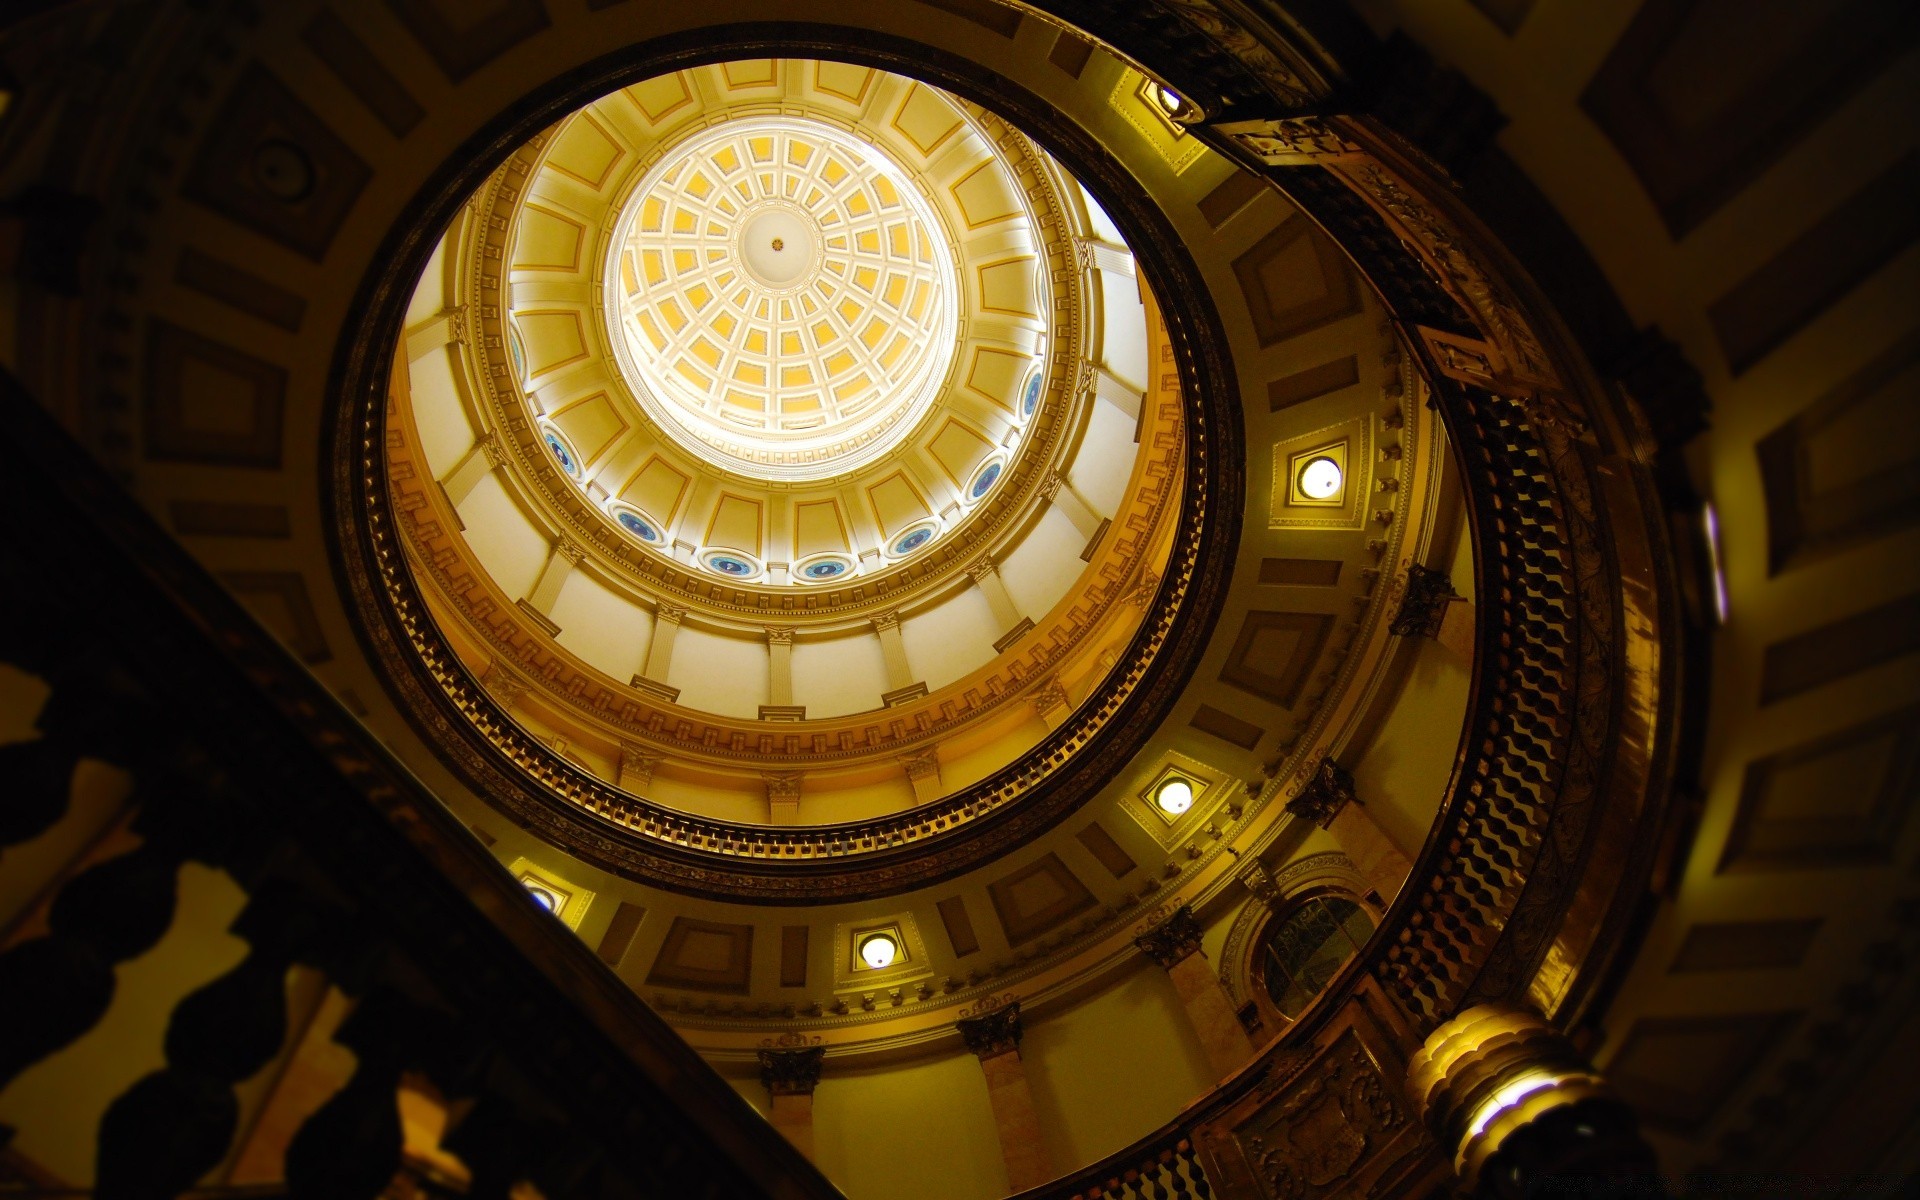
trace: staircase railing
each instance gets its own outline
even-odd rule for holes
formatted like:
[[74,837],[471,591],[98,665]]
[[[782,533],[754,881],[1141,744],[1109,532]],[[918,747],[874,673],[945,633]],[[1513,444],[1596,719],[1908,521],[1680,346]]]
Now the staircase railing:
[[840,1194],[560,923],[538,908],[488,852],[6,375],[0,371],[0,661],[46,685],[35,739],[0,746],[0,850],[29,842],[66,816],[75,768],[86,758],[118,766],[134,780],[127,850],[79,863],[30,929],[0,950],[0,1088],[93,1029],[115,996],[116,966],[140,957],[176,927],[177,878],[190,861],[225,871],[248,897],[230,931],[249,947],[237,966],[186,995],[167,1018],[163,1063],[112,1101],[99,1125],[93,1195],[171,1197],[194,1188],[231,1153],[242,1116],[235,1089],[283,1053],[288,1026],[287,975],[296,965],[319,972],[353,1004],[334,1037],[356,1060],[349,1080],[301,1124],[284,1152],[286,1195],[373,1198],[401,1177],[402,1126],[395,1095],[403,1081],[427,1080],[452,1115],[440,1145],[469,1168],[468,1196],[503,1197],[530,1184],[541,1197],[832,1197]]

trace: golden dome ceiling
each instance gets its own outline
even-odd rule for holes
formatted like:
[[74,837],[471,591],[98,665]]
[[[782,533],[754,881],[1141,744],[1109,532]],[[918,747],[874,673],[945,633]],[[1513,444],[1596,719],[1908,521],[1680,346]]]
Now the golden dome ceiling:
[[[457,295],[474,334],[399,365],[386,466],[430,615],[461,665],[533,740],[513,757],[595,777],[558,789],[600,819],[687,842],[686,819],[728,845],[750,827],[818,830],[797,858],[932,837],[1020,801],[1070,761],[1058,752],[1007,779],[1001,773],[1058,732],[1113,675],[1121,686],[1062,736],[1079,745],[1112,720],[1165,635],[1146,618],[1172,549],[1184,477],[1183,414],[1163,329],[1119,233],[1084,188],[1026,137],[980,107],[907,77],[845,64],[775,60],[694,68],[634,84],[591,102],[524,146],[476,194],[417,290],[421,312]],[[878,820],[889,833],[829,831]]]
[[950,241],[905,169],[885,152],[822,120],[741,116],[697,132],[649,170],[627,202],[611,244],[617,263],[607,270],[607,310],[620,324],[614,346],[627,380],[656,426],[719,468],[772,479],[820,479],[870,463],[890,451],[930,412],[952,365],[962,300]]

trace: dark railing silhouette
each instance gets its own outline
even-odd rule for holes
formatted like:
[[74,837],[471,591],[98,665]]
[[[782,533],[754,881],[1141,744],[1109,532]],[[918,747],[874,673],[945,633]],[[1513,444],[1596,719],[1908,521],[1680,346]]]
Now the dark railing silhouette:
[[469,1197],[503,1197],[525,1182],[545,1197],[832,1197],[840,1194],[569,932],[536,905],[492,856],[5,374],[0,372],[0,660],[48,685],[35,739],[0,746],[0,848],[25,843],[62,820],[79,761],[104,760],[133,777],[132,850],[81,866],[45,907],[44,930],[0,950],[0,1087],[93,1029],[115,996],[115,966],[144,954],[175,926],[176,876],[188,861],[224,870],[248,896],[230,931],[249,946],[242,962],[179,1001],[166,1024],[163,1064],[112,1101],[98,1127],[94,1196],[157,1198],[188,1193],[229,1154],[241,1117],[235,1087],[281,1055],[288,1025],[286,978],[295,965],[319,971],[354,1004],[335,1037],[356,1059],[352,1078],[302,1124],[286,1149],[285,1195],[334,1199],[381,1196],[401,1175],[402,1130],[395,1097],[403,1078],[428,1080],[454,1115],[441,1144],[470,1169]]

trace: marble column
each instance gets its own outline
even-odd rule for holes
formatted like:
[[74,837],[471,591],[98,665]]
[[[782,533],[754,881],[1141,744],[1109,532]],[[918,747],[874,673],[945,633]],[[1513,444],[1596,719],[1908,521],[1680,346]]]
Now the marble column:
[[1189,906],[1183,905],[1135,938],[1136,944],[1166,970],[1175,987],[1190,1024],[1199,1039],[1215,1076],[1226,1077],[1250,1061],[1256,1051],[1237,1015],[1229,997],[1201,950],[1202,931]]
[[758,1053],[762,1081],[769,1093],[769,1119],[774,1128],[811,1160],[814,1156],[813,1117],[813,1095],[822,1070],[824,1048],[818,1040],[790,1034],[764,1042]]
[[985,1078],[1011,1191],[1017,1193],[1051,1180],[1053,1171],[1039,1135],[1035,1104],[1018,1048],[1022,1033],[1018,998],[1010,996],[990,997],[963,1011],[956,1024],[968,1048],[979,1059]]
[[1286,806],[1288,812],[1328,830],[1339,848],[1366,879],[1383,902],[1390,902],[1411,870],[1410,860],[1376,823],[1355,794],[1353,775],[1327,757],[1309,782]]

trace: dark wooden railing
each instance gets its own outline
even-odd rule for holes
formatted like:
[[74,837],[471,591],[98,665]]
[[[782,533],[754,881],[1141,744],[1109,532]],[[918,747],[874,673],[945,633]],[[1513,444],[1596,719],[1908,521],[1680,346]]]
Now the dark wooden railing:
[[401,1080],[428,1080],[454,1116],[440,1144],[471,1171],[467,1196],[496,1198],[529,1183],[544,1197],[832,1197],[840,1194],[564,927],[537,907],[491,855],[7,376],[0,372],[0,661],[47,685],[36,738],[0,746],[0,849],[27,843],[63,820],[80,760],[102,760],[133,778],[130,850],[84,863],[56,891],[34,930],[0,951],[0,1088],[93,1029],[115,997],[116,969],[179,930],[175,896],[183,863],[223,870],[248,897],[232,928],[188,931],[243,939],[246,957],[178,1002],[167,1020],[163,1063],[112,1101],[99,1125],[93,1195],[166,1198],[192,1190],[231,1153],[242,1114],[236,1088],[284,1052],[290,969],[318,970],[354,1004],[333,1038],[354,1054],[352,1077],[299,1127],[285,1151],[285,1195],[320,1198],[377,1197],[402,1178]]

